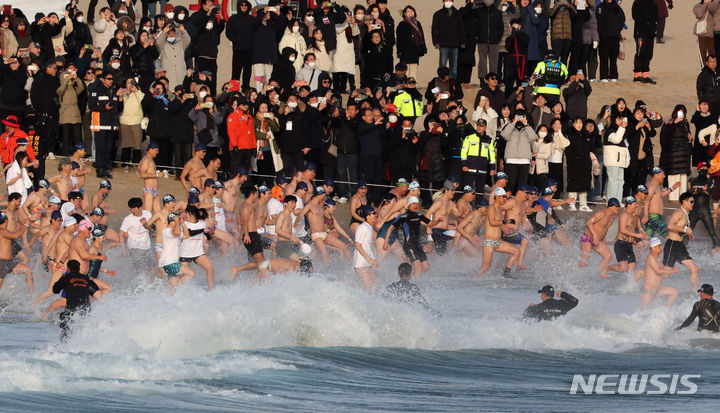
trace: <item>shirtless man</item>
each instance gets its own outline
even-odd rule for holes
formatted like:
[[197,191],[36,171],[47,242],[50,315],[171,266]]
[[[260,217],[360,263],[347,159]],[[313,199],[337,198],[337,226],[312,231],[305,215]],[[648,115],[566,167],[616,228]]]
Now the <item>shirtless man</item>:
[[217,171],[219,170],[221,161],[217,155],[212,155],[214,156],[204,158],[203,166],[206,160],[208,165],[198,169],[191,173],[188,179],[193,184],[204,182],[209,179],[212,179],[213,181],[217,180]]
[[[188,180],[193,173],[200,169],[204,169],[205,167],[203,160],[206,154],[206,148],[204,144],[200,143],[194,144],[195,152],[192,158],[186,162],[182,171],[180,178],[182,184],[187,192],[191,186],[195,186],[199,187],[202,186]],[[199,183],[202,184],[202,179]]]
[[72,168],[72,161],[68,158],[63,158],[59,160],[58,168],[59,174],[56,175],[49,179],[49,183],[56,185],[58,195],[63,202],[68,200],[69,193],[71,192],[73,185],[70,175]]
[[174,196],[170,194],[166,194],[162,199],[162,207],[159,211],[155,212],[148,222],[148,226],[155,225],[155,236],[154,249],[159,260],[163,250],[163,230],[168,227],[168,215],[177,211],[176,206],[176,200]]
[[159,203],[157,206],[155,201],[158,194],[158,181],[155,160],[159,152],[159,143],[152,141],[148,145],[147,152],[138,165],[138,170],[144,185],[143,190],[143,205],[146,205],[149,212],[154,212],[160,209]]
[[463,188],[463,193],[457,201],[456,206],[456,218],[458,222],[462,221],[465,217],[473,212],[471,204],[476,198],[474,188],[468,185]]
[[11,242],[21,237],[27,231],[27,226],[23,225],[19,225],[11,231],[8,227],[9,223],[8,215],[4,212],[0,212],[0,287],[1,289],[5,278],[9,273],[14,272],[24,274],[26,282],[29,288],[29,294],[34,296],[34,286],[32,273],[29,267],[21,262],[13,256]]
[[309,202],[314,195],[313,194],[314,189],[313,182],[316,176],[316,165],[312,162],[307,162],[304,171],[302,171],[301,180],[308,185],[308,193],[304,201],[305,203]]
[[[284,195],[294,194],[296,192],[297,184],[302,181],[302,174],[304,174],[300,171],[296,171],[294,176],[292,176],[290,182],[287,183],[287,185],[282,186]],[[304,198],[302,200],[304,203]]]
[[507,277],[513,266],[518,259],[520,254],[520,250],[512,244],[501,240],[503,219],[502,208],[507,201],[507,192],[502,188],[496,188],[493,193],[494,203],[489,206],[485,219],[485,238],[483,242],[483,259],[482,266],[476,274],[479,277],[483,276],[490,267],[492,263],[492,258],[495,251],[511,254],[507,265],[503,271],[503,276]]
[[84,188],[85,182],[85,176],[90,172],[87,168],[86,170],[83,160],[87,155],[87,145],[81,141],[75,144],[75,150],[70,157],[71,161],[76,163],[80,166],[76,172],[79,187]]
[[[505,189],[507,185],[508,181],[508,176],[505,172],[499,171],[495,176],[495,183],[491,186],[490,194],[494,194],[495,188],[500,188]],[[494,204],[494,198],[492,195],[489,200],[489,204],[492,205]]]
[[485,221],[485,217],[489,203],[485,198],[479,198],[477,201],[478,208],[466,215],[464,219],[457,224],[457,232],[453,241],[453,249],[461,248],[461,257],[474,257],[479,255],[483,247],[483,241],[478,233],[479,229]]
[[[48,289],[37,298],[34,304],[38,304],[53,295],[52,288],[56,281],[68,272],[66,264],[71,241],[74,233],[78,227],[77,220],[73,217],[69,217],[63,220],[63,229],[57,233],[56,238],[51,241],[51,250],[48,261],[52,274]],[[40,319],[46,319],[49,314],[54,311],[65,306],[66,299],[62,297],[56,300],[47,307],[40,316]]]
[[[257,267],[257,271],[250,284],[253,285],[270,278],[271,276],[281,274],[292,272],[298,272],[306,274],[309,274],[313,272],[312,263],[309,259],[302,259],[298,261],[285,258],[271,258],[260,263]],[[232,267],[236,269],[241,267]]]
[[615,255],[618,263],[610,266],[603,265],[602,272],[603,278],[607,278],[607,271],[620,272],[625,272],[629,270],[631,273],[635,272],[636,262],[634,247],[640,240],[647,238],[647,234],[643,231],[638,213],[639,207],[636,199],[631,196],[625,197],[625,209],[621,214],[618,223],[618,230],[614,247]]
[[407,195],[408,191],[408,181],[404,178],[399,178],[396,183],[394,188],[393,188],[388,192],[391,194],[398,200],[402,199]]
[[[592,251],[594,251],[602,257],[601,265],[603,278],[607,278],[607,266],[612,258],[612,254],[607,245],[605,237],[609,228],[613,223],[620,210],[620,202],[615,198],[610,198],[607,203],[607,208],[596,212],[586,221],[586,227],[580,239],[581,255],[581,259],[577,266],[584,267],[588,265]],[[634,203],[634,198],[629,202]]]
[[41,228],[42,218],[46,213],[48,206],[48,199],[47,197],[50,186],[49,182],[44,179],[40,179],[38,183],[38,190],[28,194],[26,201],[21,207],[21,211],[30,224],[30,233],[35,234],[39,232]]
[[[313,243],[318,249],[325,264],[327,264],[330,259],[326,245],[327,239],[327,231],[325,230],[324,213],[323,207],[325,200],[325,190],[321,186],[316,188],[310,199],[304,209],[304,215],[308,222]],[[343,243],[338,240],[341,245]]]
[[651,176],[652,176],[647,188],[647,200],[644,206],[644,214],[641,221],[645,226],[648,237],[652,237],[655,233],[668,238],[668,226],[663,217],[664,203],[662,199],[674,190],[680,187],[680,183],[676,182],[672,189],[663,189],[662,185],[666,175],[662,168],[657,166],[652,169]]
[[525,271],[528,267],[524,265],[524,258],[530,241],[523,235],[521,231],[528,226],[527,219],[528,197],[527,193],[530,188],[524,183],[520,183],[517,187],[515,197],[507,200],[500,210],[504,212],[504,222],[502,228],[502,240],[514,245],[519,248],[520,253],[516,269]]
[[698,283],[698,267],[690,256],[683,241],[683,237],[687,236],[690,240],[694,240],[693,230],[689,225],[689,213],[692,209],[694,204],[694,198],[691,192],[686,192],[681,194],[679,199],[681,206],[673,212],[667,224],[667,230],[669,231],[663,252],[663,265],[670,267],[674,267],[675,263],[679,262],[687,268],[690,272],[690,280],[692,289],[697,291]]
[[52,249],[51,247],[51,243],[56,237],[61,228],[62,222],[62,218],[59,211],[54,211],[51,215],[51,219],[49,220],[47,225],[42,226],[40,230],[35,234],[28,244],[28,248],[31,249],[33,244],[39,239],[41,243],[41,261],[46,271],[51,272],[48,266],[49,255]]
[[243,243],[248,252],[249,262],[241,266],[232,266],[231,281],[234,280],[238,272],[259,268],[258,265],[265,260],[263,252],[263,244],[260,236],[257,231],[258,227],[256,217],[258,198],[258,190],[253,186],[246,186],[242,190],[245,201],[240,208],[238,217],[240,234],[241,234]]
[[284,197],[284,209],[277,217],[275,221],[275,228],[278,238],[276,245],[276,252],[278,257],[283,258],[288,258],[296,260],[300,257],[297,255],[298,247],[302,242],[293,232],[293,214],[297,204],[297,199],[295,195],[288,195]]
[[[93,196],[91,200],[91,208],[101,207],[105,211],[106,215],[111,215],[116,213],[115,209],[111,209],[109,203],[107,199],[112,191],[112,186],[111,181],[103,179],[99,184],[99,189]],[[107,219],[102,223],[107,225]]]
[[[11,193],[8,197],[8,203],[7,208],[5,211],[7,218],[7,230],[13,232],[17,230],[19,225],[27,227],[27,220],[24,215],[20,212],[20,203],[22,200],[22,196],[18,193]],[[11,244],[12,256],[17,258],[27,265],[30,261],[30,257],[23,249],[23,245],[28,245],[27,233],[24,231],[21,237],[23,242],[22,244],[19,239],[12,239]]]
[[412,181],[407,187],[408,189],[404,197],[397,200],[394,204],[388,215],[391,216],[399,212],[404,211],[407,207],[407,202],[410,197],[420,197],[420,184],[416,181]]
[[644,270],[638,271],[635,280],[638,281],[644,276],[645,280],[641,297],[641,308],[644,308],[651,303],[655,297],[668,297],[667,304],[668,307],[672,306],[679,294],[679,290],[673,287],[663,286],[661,281],[665,278],[669,278],[671,274],[677,273],[679,268],[668,267],[662,264],[659,259],[662,249],[662,243],[660,239],[653,237],[650,241],[650,254],[647,256]]
[[455,194],[454,190],[454,186],[451,181],[447,181],[443,189],[442,195],[436,199],[426,213],[427,217],[438,223],[432,227],[431,231],[434,247],[441,256],[447,251],[447,243],[454,237],[445,233],[449,229],[449,218],[450,214],[458,215],[455,204],[453,200]]
[[229,180],[224,182],[225,189],[221,197],[226,209],[226,222],[228,226],[235,225],[235,222],[233,217],[235,212],[237,201],[240,194],[240,191],[243,185],[247,181],[248,170],[243,166],[238,169],[233,177]]
[[91,237],[92,225],[89,220],[85,219],[78,224],[78,235],[72,238],[67,254],[67,260],[77,260],[80,264],[80,273],[87,274],[90,260],[97,260],[106,261],[107,257],[104,255],[94,255],[90,253],[87,239]]

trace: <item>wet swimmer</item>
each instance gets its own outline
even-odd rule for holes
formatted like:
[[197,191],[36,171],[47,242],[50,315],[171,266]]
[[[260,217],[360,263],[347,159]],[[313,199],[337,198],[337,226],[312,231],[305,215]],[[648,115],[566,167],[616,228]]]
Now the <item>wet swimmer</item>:
[[[532,304],[524,311],[523,318],[528,319],[534,319],[538,321],[543,321],[552,320],[565,314],[578,305],[578,299],[566,292],[562,291],[555,292],[554,288],[550,285],[546,285],[537,291],[541,296],[542,302],[538,304]],[[556,295],[559,299],[553,299]]]
[[640,224],[640,219],[638,213],[638,207],[637,199],[632,196],[629,196],[624,199],[625,205],[625,209],[621,214],[618,223],[618,230],[614,247],[617,263],[611,266],[603,265],[602,270],[602,274],[603,278],[607,278],[607,272],[610,271],[623,273],[629,271],[631,274],[635,272],[636,264],[636,260],[634,248],[642,239],[646,239],[647,235]]
[[489,206],[485,218],[485,238],[483,242],[483,249],[482,266],[475,276],[482,277],[491,266],[493,255],[496,251],[511,254],[503,273],[503,277],[508,277],[511,270],[520,255],[520,249],[514,245],[501,239],[502,230],[502,226],[505,222],[502,211],[503,207],[507,201],[507,192],[502,188],[496,188],[493,192],[494,203]]
[[257,268],[257,271],[250,284],[257,284],[257,283],[267,279],[274,275],[283,274],[294,272],[306,275],[309,275],[313,273],[312,261],[307,258],[301,258],[299,261],[286,258],[271,258],[260,263]]
[[54,294],[58,294],[62,291],[66,297],[66,302],[65,309],[60,313],[61,340],[66,341],[70,332],[70,322],[75,315],[84,316],[90,309],[90,297],[99,290],[98,285],[86,274],[80,273],[80,263],[76,260],[69,260],[67,263],[68,273],[62,276],[58,281],[54,283],[52,288]]
[[383,298],[399,302],[420,304],[436,318],[440,317],[440,313],[431,307],[422,295],[418,286],[410,281],[413,275],[413,266],[407,263],[401,263],[398,268],[398,275],[401,280],[388,285],[382,295]]
[[662,243],[660,239],[656,237],[650,240],[650,253],[646,259],[644,270],[637,273],[635,280],[638,281],[644,276],[645,280],[641,297],[641,306],[644,308],[651,303],[655,297],[667,297],[667,307],[671,306],[678,297],[679,291],[677,288],[665,286],[662,285],[662,280],[679,271],[679,268],[668,267],[662,264],[659,258],[662,251]]
[[161,237],[162,241],[161,248],[158,259],[158,266],[164,270],[171,288],[173,294],[177,286],[194,277],[195,273],[190,267],[188,262],[180,262],[180,250],[183,220],[180,214],[169,212],[166,219],[167,224],[162,231]]
[[720,331],[720,302],[713,299],[714,289],[712,285],[707,284],[703,284],[698,291],[701,299],[694,304],[692,311],[688,318],[679,326],[675,330],[679,330],[688,326],[697,318],[700,318],[697,327],[698,331],[703,330],[708,330],[716,333]]
[[610,198],[605,209],[595,212],[586,223],[586,227],[580,239],[581,255],[581,260],[577,266],[584,267],[588,265],[592,251],[594,251],[602,257],[601,265],[603,278],[607,277],[606,272],[606,268],[612,258],[612,255],[607,245],[605,237],[609,228],[613,223],[620,209],[620,202],[615,198]]
[[432,228],[437,222],[428,218],[422,214],[418,213],[420,202],[418,198],[413,196],[408,199],[407,204],[407,211],[399,216],[391,222],[390,226],[386,233],[383,248],[386,252],[390,250],[390,244],[388,240],[390,234],[394,232],[396,228],[402,230],[404,237],[403,250],[408,260],[414,266],[416,274],[418,275],[429,270],[429,263],[420,241],[421,235],[421,224],[425,224],[428,228]]
[[358,209],[358,216],[364,221],[358,227],[354,236],[355,247],[354,260],[354,270],[361,282],[363,287],[367,292],[371,293],[374,288],[377,276],[374,269],[379,265],[372,247],[375,239],[374,228],[378,220],[377,212],[371,206],[365,205]]
[[698,285],[698,266],[690,256],[685,245],[685,239],[694,240],[693,230],[690,226],[689,212],[693,209],[694,203],[694,198],[691,192],[684,192],[680,197],[680,207],[673,212],[668,221],[667,225],[667,229],[669,233],[663,251],[663,264],[672,268],[678,261],[690,271],[690,280],[692,288],[696,289]]

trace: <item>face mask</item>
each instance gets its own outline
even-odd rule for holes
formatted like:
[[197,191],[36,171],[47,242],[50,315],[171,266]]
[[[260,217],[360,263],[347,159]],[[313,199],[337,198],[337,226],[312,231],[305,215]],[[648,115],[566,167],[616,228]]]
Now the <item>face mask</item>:
[[310,21],[310,23],[314,22],[314,17],[312,16],[307,16],[306,18],[309,23]]
[[296,57],[294,56],[290,56],[289,59],[290,62],[294,63],[296,61]]
[[378,19],[379,17],[379,13],[377,12],[373,12],[372,15],[373,19]]
[[542,13],[542,9],[541,7],[538,7],[534,8],[534,9],[537,14],[541,14]]
[[168,37],[167,40],[170,43],[174,43],[176,39],[175,37]]
[[396,115],[390,115],[388,118],[389,122],[392,123],[396,123],[398,119]]
[[84,16],[78,16],[76,19],[77,22],[79,23],[83,23],[84,19]]
[[182,21],[183,19],[184,21],[185,15],[184,13],[180,13],[179,15],[178,13],[178,20]]
[[445,2],[444,3],[444,7],[449,9],[453,7],[453,2],[449,2],[447,1]]
[[152,31],[152,27],[151,26],[147,26],[143,28],[143,30],[149,33],[153,32]]
[[316,64],[315,62],[310,62],[306,64],[308,65],[308,66],[313,68],[317,65]]
[[516,30],[514,31],[520,30],[520,26],[514,25],[512,26],[512,30]]
[[111,62],[111,67],[114,69],[119,69],[120,65],[120,63],[116,62],[112,63]]
[[174,12],[169,12],[165,14],[168,19],[173,19],[174,17]]
[[503,4],[501,8],[501,11],[504,12],[508,9],[508,5],[507,4]]
[[128,13],[127,10],[118,10],[118,13],[121,14],[126,14]]
[[538,131],[538,136],[541,138],[545,138],[547,136],[547,132],[543,131],[539,132]]
[[291,109],[295,109],[297,106],[297,102],[288,102],[287,104]]
[[698,170],[698,174],[699,176],[703,176],[707,175],[708,170]]
[[206,97],[207,96],[207,92],[205,91],[200,91],[198,94],[199,98],[202,99]]
[[310,103],[310,106],[314,108],[318,108],[319,106],[319,102],[313,102],[315,103]]
[[212,30],[213,28],[213,23],[209,23],[211,22],[207,23],[205,27],[206,27],[207,30]]
[[355,17],[356,20],[361,22],[362,21],[364,20],[364,14],[356,14]]
[[294,33],[298,33],[300,28],[299,26],[295,26],[293,27],[292,28],[292,32]]

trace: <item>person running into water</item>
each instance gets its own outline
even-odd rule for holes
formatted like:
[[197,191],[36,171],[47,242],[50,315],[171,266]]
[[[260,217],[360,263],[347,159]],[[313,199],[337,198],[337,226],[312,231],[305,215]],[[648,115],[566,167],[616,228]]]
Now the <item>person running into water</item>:
[[156,208],[155,202],[158,194],[158,181],[155,160],[159,153],[159,143],[152,141],[148,145],[147,152],[138,165],[138,170],[143,181],[143,203],[151,213],[161,208],[158,204]]
[[668,222],[667,227],[669,234],[663,250],[663,264],[669,267],[673,267],[678,261],[690,271],[690,281],[692,289],[696,289],[698,284],[698,267],[694,261],[690,256],[684,242],[685,237],[690,240],[694,240],[693,230],[689,226],[689,213],[692,209],[694,205],[694,199],[691,192],[686,192],[680,195],[680,202],[681,206],[673,212]]
[[586,227],[580,239],[581,255],[581,260],[577,266],[582,267],[587,266],[592,251],[597,252],[602,258],[601,264],[603,278],[607,277],[606,271],[607,266],[612,258],[612,255],[607,245],[605,237],[609,228],[613,223],[620,209],[620,202],[615,198],[610,198],[607,204],[607,208],[594,213],[586,223]]
[[163,269],[171,288],[171,293],[175,292],[177,286],[194,277],[195,273],[190,267],[188,262],[180,263],[180,249],[183,220],[180,215],[170,212],[165,219],[166,223],[162,231],[162,247],[158,259],[158,267]]
[[403,250],[407,259],[413,266],[417,276],[429,270],[429,263],[426,255],[420,242],[421,232],[421,222],[430,228],[437,224],[436,220],[431,220],[422,214],[418,213],[420,202],[417,197],[411,197],[407,202],[407,211],[393,220],[387,232],[383,248],[385,251],[389,251],[390,247],[388,240],[389,234],[396,229],[400,229],[404,235],[404,241]]
[[668,267],[662,264],[659,258],[662,252],[662,241],[658,238],[652,238],[650,241],[650,253],[646,258],[644,270],[638,271],[635,280],[636,282],[645,277],[641,299],[641,306],[643,309],[652,302],[655,297],[667,297],[667,306],[670,307],[674,303],[678,296],[679,292],[677,288],[665,286],[662,285],[662,280],[669,277],[673,274],[678,272],[679,268]]
[[8,215],[4,212],[0,212],[0,288],[2,288],[5,277],[12,272],[24,274],[26,282],[29,288],[29,292],[30,296],[34,295],[34,286],[32,273],[29,267],[23,263],[16,257],[13,256],[11,244],[25,233],[27,229],[27,225],[18,225],[16,229],[12,231],[8,229]]
[[373,267],[378,268],[379,264],[372,249],[375,233],[374,228],[377,223],[378,218],[377,213],[372,207],[366,205],[361,207],[357,215],[365,221],[360,224],[355,232],[354,239],[355,244],[354,269],[366,292],[371,293],[374,289],[377,276]]
[[[532,304],[524,311],[523,318],[528,319],[533,319],[537,321],[548,321],[564,315],[578,305],[578,299],[566,292],[560,291],[555,292],[554,288],[550,285],[546,285],[537,291],[541,296],[542,302],[538,304]],[[556,295],[559,299],[553,299]]]
[[505,221],[503,219],[502,209],[507,201],[507,194],[505,190],[501,188],[496,188],[493,193],[494,202],[488,208],[485,219],[485,238],[483,242],[483,250],[482,265],[476,275],[478,277],[482,277],[492,264],[492,258],[495,251],[510,254],[508,262],[502,273],[504,277],[508,277],[512,268],[519,258],[520,250],[512,244],[501,240],[502,226]]
[[608,271],[623,273],[630,271],[631,274],[635,272],[636,266],[636,258],[634,250],[634,246],[643,240],[647,238],[647,233],[643,232],[638,213],[639,207],[636,199],[631,196],[625,197],[625,208],[620,217],[618,223],[618,230],[614,247],[615,255],[618,263],[610,266],[605,265],[602,269],[602,274],[603,278],[607,278]]
[[701,300],[696,302],[689,317],[675,330],[679,330],[688,326],[697,318],[699,319],[697,331],[708,330],[716,333],[720,331],[720,302],[713,299],[714,289],[712,285],[704,284],[697,291],[700,295]]
[[401,263],[398,268],[398,275],[401,280],[388,285],[382,295],[383,298],[403,303],[410,303],[419,304],[432,314],[436,318],[440,316],[439,312],[432,308],[422,295],[418,286],[410,281],[413,275],[413,267],[407,263]]
[[99,289],[98,285],[85,274],[81,273],[80,268],[80,263],[75,260],[70,260],[67,265],[68,269],[68,273],[62,276],[58,281],[54,283],[52,288],[55,295],[63,292],[66,297],[66,303],[65,308],[60,315],[61,341],[65,342],[69,336],[70,332],[70,324],[73,318],[77,316],[84,317],[90,309],[90,296],[96,293]]
[[680,187],[680,183],[676,182],[672,189],[664,189],[662,185],[665,179],[666,175],[663,169],[657,166],[652,169],[651,175],[651,179],[647,187],[647,199],[644,206],[644,213],[641,222],[645,226],[648,237],[658,234],[663,237],[668,237],[668,226],[663,217],[664,207],[664,203],[663,199],[674,190]]
[[460,257],[475,257],[481,254],[483,247],[483,239],[478,235],[479,228],[485,223],[485,217],[489,203],[487,199],[479,197],[475,201],[477,208],[470,213],[461,221],[457,224],[457,232],[453,241],[453,249],[460,249]]
[[504,217],[502,240],[507,242],[519,248],[520,252],[516,268],[519,270],[526,270],[528,267],[524,265],[524,258],[529,244],[529,240],[525,238],[521,232],[527,223],[526,211],[528,207],[528,198],[527,194],[529,186],[524,183],[518,185],[515,196],[507,201],[502,208],[505,212]]
[[206,278],[208,290],[213,290],[214,286],[214,266],[211,260],[207,256],[205,250],[205,240],[206,242],[205,230],[207,227],[205,221],[208,217],[207,211],[198,208],[192,205],[188,205],[184,213],[182,228],[183,235],[179,253],[181,263],[187,263],[194,262],[206,271]]

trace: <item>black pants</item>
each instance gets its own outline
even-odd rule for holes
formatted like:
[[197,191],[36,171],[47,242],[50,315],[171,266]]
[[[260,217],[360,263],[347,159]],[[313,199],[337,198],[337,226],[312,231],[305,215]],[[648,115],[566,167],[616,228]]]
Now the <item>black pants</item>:
[[[384,179],[384,165],[381,156],[360,157],[360,174],[367,184],[382,184]],[[368,203],[374,203],[378,206],[382,198],[382,188],[374,186],[369,186],[368,188],[367,199]]]
[[[263,151],[263,158],[257,160],[257,167],[259,175],[266,175],[275,176],[275,170],[272,155],[270,151]],[[269,178],[262,177],[257,180],[260,182],[271,183],[268,187],[272,187],[274,184],[273,179]]]
[[600,79],[617,79],[618,77],[617,59],[620,51],[620,38],[601,38],[599,44],[598,50],[599,60],[599,67]]
[[505,162],[505,172],[508,176],[508,181],[507,185],[505,189],[514,193],[519,183],[527,183],[529,172],[529,164],[513,164]]
[[562,63],[567,64],[568,62],[568,58],[570,54],[571,50],[571,39],[557,39],[555,40],[551,40],[551,45],[553,50],[555,54],[561,58]]
[[355,88],[355,80],[354,75],[342,72],[332,73],[333,82],[333,86],[336,92],[341,93],[352,92]]
[[582,69],[586,72],[586,77],[590,80],[597,79],[598,61],[598,52],[597,48],[590,47],[590,50],[586,66],[588,67]]
[[667,18],[659,18],[657,21],[656,39],[661,40],[662,40],[664,36],[664,32]]
[[405,178],[409,183],[413,178],[414,172],[414,168],[406,168],[398,166],[394,166],[390,161],[390,173],[392,181],[395,182],[400,178]]
[[[192,157],[192,144],[189,142],[185,143],[174,143],[173,146],[174,163],[173,166],[181,168],[184,167],[185,163]],[[205,159],[209,158],[211,148],[207,147],[206,155]],[[217,153],[217,148],[213,148]]]
[[60,130],[62,138],[62,148],[61,153],[66,156],[72,155],[74,151],[74,145],[82,140],[82,126],[81,122],[76,124],[64,124],[60,125]]
[[106,174],[111,169],[112,155],[112,150],[114,143],[117,138],[117,131],[113,130],[101,130],[94,133],[95,156],[96,155],[95,161],[96,173],[99,175]]
[[212,76],[210,80],[210,87],[211,93],[214,97],[217,92],[217,83],[216,81],[218,68],[216,59],[212,59],[197,57],[196,60],[196,68],[197,72],[208,71],[212,73]]
[[[556,199],[561,199],[563,192],[563,181],[564,183],[563,174],[563,163],[548,163],[549,169],[548,177],[551,178],[557,182],[557,190],[553,198]],[[537,188],[541,191],[543,189]]]
[[163,136],[161,137],[150,137],[150,140],[158,143],[159,147],[159,152],[157,157],[155,161],[158,167],[163,167],[172,166],[172,160],[174,151],[173,144],[168,137]]
[[647,176],[649,172],[648,164],[646,159],[641,160],[632,160],[627,168],[625,168],[624,181],[623,196],[633,195],[638,185],[645,185]]
[[240,79],[242,73],[242,88],[250,87],[250,81],[252,69],[252,51],[233,51],[232,64],[232,79]]
[[38,123],[37,127],[39,134],[43,141],[44,145],[45,153],[53,152],[53,153],[57,152],[59,145],[59,126],[58,119],[55,114],[38,114]]
[[634,60],[634,67],[633,71],[637,73],[650,72],[650,61],[652,60],[654,47],[654,38],[636,38],[636,52]]
[[533,174],[529,175],[528,182],[529,185],[534,186],[542,193],[542,192],[546,186],[547,175],[546,173],[540,174],[535,173],[537,174]]
[[125,148],[121,148],[121,161],[125,163],[130,163],[139,164],[141,158],[141,154],[142,154],[141,150],[136,150],[130,147]]
[[458,83],[470,83],[473,69],[473,65],[465,64],[458,64],[457,74],[458,78],[457,79]]
[[571,49],[570,63],[568,69],[568,74],[575,74],[579,68],[584,71],[592,46],[593,45],[574,42],[573,41]]
[[484,173],[462,172],[462,186],[470,186],[474,188],[477,193],[483,193],[487,175]]
[[720,240],[716,232],[712,215],[712,211],[710,209],[709,199],[706,206],[698,208],[694,208],[690,211],[689,216],[689,226],[694,229],[698,221],[702,221],[706,229],[712,240],[713,248],[716,248],[720,246]]
[[231,167],[230,176],[234,176],[238,168],[242,166],[250,170],[250,165],[252,157],[254,156],[256,151],[253,149],[234,149],[230,151],[231,159]]
[[286,175],[291,176],[297,171],[301,170],[305,167],[305,162],[304,157],[302,152],[288,153],[283,152],[281,156],[283,161],[284,171]]

